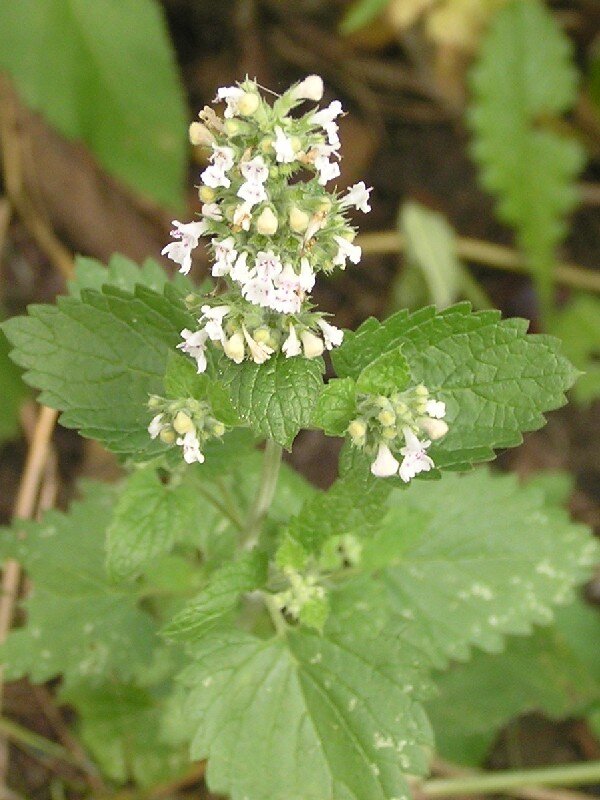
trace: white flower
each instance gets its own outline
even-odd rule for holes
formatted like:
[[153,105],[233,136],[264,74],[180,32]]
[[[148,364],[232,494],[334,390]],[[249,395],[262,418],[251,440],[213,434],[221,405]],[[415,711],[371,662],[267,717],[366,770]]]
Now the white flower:
[[340,346],[343,340],[344,335],[342,330],[328,323],[324,320],[320,319],[317,322],[323,333],[323,337],[326,349],[330,350],[334,347]]
[[293,99],[297,101],[306,100],[310,100],[314,102],[319,102],[323,95],[323,79],[319,76],[314,74],[308,76],[291,89],[290,93]]
[[223,329],[223,320],[231,308],[227,305],[213,307],[205,305],[201,307],[202,315],[199,321],[208,320],[204,327],[204,329],[212,341],[219,341],[224,342],[225,336]]
[[215,262],[212,268],[212,275],[216,277],[225,275],[229,273],[237,257],[237,251],[234,249],[235,241],[233,237],[229,237],[219,242],[213,239],[215,250]]
[[224,342],[223,347],[226,356],[232,360],[237,364],[241,363],[243,361],[245,353],[244,339],[241,333],[238,331],[233,334],[230,338]]
[[431,417],[438,419],[443,419],[446,414],[446,407],[444,401],[436,401],[431,399],[426,402],[426,413]]
[[340,142],[338,134],[338,126],[334,121],[342,112],[342,107],[340,102],[336,100],[332,102],[329,106],[313,114],[309,119],[309,123],[321,126],[327,134],[329,144],[336,148],[339,146]]
[[210,161],[218,168],[226,172],[235,164],[235,152],[232,147],[213,145],[213,151],[210,157]]
[[198,245],[199,237],[206,232],[207,224],[206,220],[202,220],[188,223],[182,223],[177,220],[173,220],[174,229],[171,231],[171,235],[176,241],[169,243],[162,249],[161,253],[180,265],[180,272],[184,274],[188,274],[191,267],[191,251]]
[[374,476],[379,477],[389,477],[397,473],[400,465],[386,444],[382,443],[379,446],[377,456],[375,460],[371,465],[371,471]]
[[274,280],[282,271],[283,267],[279,258],[272,250],[267,251],[259,251],[256,257],[254,270],[252,272],[252,277],[257,277],[261,280]]
[[353,264],[358,264],[361,258],[362,252],[360,246],[354,245],[343,237],[334,235],[333,238],[339,247],[338,252],[332,261],[333,265],[338,265],[345,269],[346,260],[349,259]]
[[237,226],[245,231],[249,231],[251,220],[251,210],[252,206],[248,202],[243,202],[238,205],[234,211],[232,222],[234,226]]
[[302,351],[301,344],[294,327],[290,321],[289,326],[289,334],[282,345],[282,351],[286,356],[288,358],[300,355]]
[[205,371],[207,366],[206,353],[206,342],[208,338],[208,333],[203,329],[193,332],[188,329],[183,329],[180,334],[184,341],[178,344],[176,347],[196,360],[197,364],[197,372],[201,373]]
[[298,277],[298,283],[301,289],[308,293],[314,288],[316,277],[307,258],[302,258],[300,263],[301,265],[300,273]]
[[231,183],[230,179],[225,175],[225,171],[219,166],[215,164],[210,164],[201,174],[201,179],[204,184],[212,188],[216,188],[222,186],[226,188],[230,187]]
[[274,292],[269,306],[280,313],[288,314],[299,313],[303,297],[303,293],[300,283],[300,278],[296,273],[290,263],[286,263],[281,272],[274,280]]
[[314,358],[322,355],[324,348],[323,341],[317,336],[308,330],[304,330],[301,334],[301,338],[305,357],[310,358]]
[[223,217],[220,207],[218,203],[204,203],[201,208],[201,212],[203,216],[209,219],[217,221],[221,221]]
[[237,196],[243,200],[251,207],[266,200],[267,200],[267,194],[262,184],[259,184],[250,182],[246,182],[238,189]]
[[238,87],[230,86],[232,87],[220,87],[217,91],[216,101],[220,101],[225,100],[227,105],[224,114],[224,118],[233,118],[238,112],[238,107],[240,99],[246,94],[244,90]]
[[236,281],[243,284],[250,280],[250,271],[246,264],[248,255],[247,251],[240,253],[230,271],[231,278]]
[[182,437],[177,438],[176,444],[183,447],[183,453],[186,463],[191,464],[196,462],[203,463],[205,459],[204,456],[200,450],[200,444],[196,434],[195,429],[189,431]]
[[268,168],[262,156],[259,155],[249,161],[240,162],[240,172],[247,182],[257,184],[262,184],[267,180],[269,172]]
[[169,425],[163,422],[164,415],[161,413],[153,417],[153,418],[148,426],[148,432],[151,438],[153,439],[157,438],[163,429]]
[[325,145],[319,145],[315,150],[317,154],[314,160],[314,165],[319,174],[318,183],[324,186],[327,182],[339,176],[340,172],[339,164],[335,161],[329,161],[329,156],[334,153],[333,148]]
[[242,293],[245,299],[250,303],[264,307],[273,307],[274,291],[272,281],[258,278],[252,278],[242,285]]
[[364,182],[361,181],[355,184],[349,189],[347,194],[341,199],[340,205],[343,207],[353,206],[364,213],[370,212],[371,208],[369,204],[369,196],[373,188],[371,187],[367,189]]
[[260,365],[270,358],[274,351],[274,350],[265,343],[255,341],[249,333],[244,325],[242,325],[243,334],[250,351],[252,358],[255,363]]
[[433,461],[426,453],[426,449],[431,445],[431,441],[427,440],[421,442],[416,436],[410,428],[404,426],[403,430],[405,441],[405,447],[401,448],[400,452],[404,457],[399,469],[399,475],[402,480],[407,483],[419,473],[429,471],[435,466]]
[[291,163],[295,161],[296,157],[293,148],[291,139],[287,137],[280,126],[276,126],[275,129],[276,138],[273,144],[276,154],[276,160],[280,163]]

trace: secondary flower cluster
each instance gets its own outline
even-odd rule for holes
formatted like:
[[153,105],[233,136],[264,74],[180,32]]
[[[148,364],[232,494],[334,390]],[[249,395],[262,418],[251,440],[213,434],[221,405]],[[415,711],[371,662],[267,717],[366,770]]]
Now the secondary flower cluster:
[[216,102],[226,102],[223,119],[210,107],[206,107],[189,129],[192,143],[210,148],[209,163],[200,178],[201,219],[187,224],[174,220],[173,241],[161,251],[178,264],[185,275],[191,268],[192,252],[203,236],[209,236],[213,259],[212,275],[226,284],[217,304],[203,302],[197,331],[183,330],[180,349],[196,359],[199,373],[207,368],[206,350],[210,343],[221,348],[227,357],[238,363],[246,358],[260,364],[280,351],[288,358],[301,355],[311,359],[342,343],[343,332],[312,311],[309,299],[318,272],[345,267],[348,260],[357,264],[361,256],[360,248],[352,243],[355,233],[345,217],[350,207],[369,212],[369,190],[362,181],[342,196],[327,192],[325,185],[339,175],[339,142],[337,119],[343,111],[338,101],[296,117],[289,114],[305,100],[319,102],[324,88],[319,76],[309,76],[276,99],[272,106],[263,99],[254,80],[217,90]]
[[148,431],[152,439],[158,438],[166,444],[176,444],[182,447],[184,460],[190,464],[195,462],[203,463],[205,459],[201,449],[210,438],[220,438],[225,432],[225,425],[212,416],[212,412],[208,403],[191,398],[183,400],[170,400],[154,395],[149,398],[148,406],[151,410],[158,411],[149,424]]
[[[359,395],[357,404],[360,415],[349,424],[348,430],[352,443],[374,458],[371,467],[372,474],[378,477],[389,477],[397,473],[406,484],[419,473],[429,471],[436,465],[426,451],[430,447],[432,440],[436,440],[447,434],[448,426],[443,420],[446,413],[445,404],[430,397],[428,389],[421,384],[406,391],[395,393],[388,397],[381,395]],[[424,434],[430,438],[419,438]],[[394,453],[403,458],[397,459]]]

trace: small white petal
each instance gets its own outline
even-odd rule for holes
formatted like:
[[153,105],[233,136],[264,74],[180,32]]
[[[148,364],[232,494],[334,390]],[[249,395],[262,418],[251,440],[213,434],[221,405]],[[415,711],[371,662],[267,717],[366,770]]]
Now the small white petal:
[[255,341],[249,333],[244,325],[242,325],[242,330],[247,344],[251,353],[254,362],[260,365],[270,358],[274,351],[273,349],[264,343]]
[[289,327],[290,333],[283,343],[281,348],[287,358],[297,356],[302,353],[302,347],[294,326],[290,322]]
[[275,126],[275,133],[276,137],[273,144],[276,154],[276,160],[280,163],[292,163],[297,159],[292,144],[292,140],[286,136],[284,132],[280,126]]
[[165,426],[163,419],[163,413],[157,415],[153,418],[148,426],[148,432],[151,438],[153,439],[157,438]]
[[375,460],[371,465],[371,471],[374,476],[379,477],[389,477],[397,473],[400,465],[387,445],[382,442],[379,446],[377,456]]
[[342,330],[321,319],[317,323],[323,332],[323,336],[325,345],[328,350],[341,345],[343,340],[344,334]]
[[426,402],[426,413],[431,417],[438,419],[443,419],[446,414],[446,407],[444,401],[438,401],[431,399]]

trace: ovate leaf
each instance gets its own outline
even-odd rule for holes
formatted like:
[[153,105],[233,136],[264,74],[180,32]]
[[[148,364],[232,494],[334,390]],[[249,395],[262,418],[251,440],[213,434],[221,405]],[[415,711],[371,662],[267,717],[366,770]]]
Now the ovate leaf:
[[300,429],[308,426],[322,386],[322,375],[323,365],[321,359],[308,359],[297,357],[287,359],[282,354],[272,357],[262,365],[246,361],[238,365],[223,357],[219,370],[219,376],[229,392],[232,404],[240,418],[249,425],[255,433],[272,439],[289,449],[293,440]]
[[463,468],[474,462],[492,459],[494,448],[514,446],[522,442],[521,432],[537,429],[544,424],[543,412],[559,407],[565,403],[564,392],[574,383],[577,372],[560,353],[560,342],[552,337],[526,334],[527,322],[517,319],[501,320],[498,312],[490,311],[471,313],[467,304],[459,304],[437,314],[431,307],[412,314],[404,311],[394,314],[383,323],[368,319],[354,334],[347,334],[343,344],[333,355],[334,365],[340,377],[355,377],[381,354],[401,347],[415,384],[425,384],[433,397],[446,403],[449,432],[429,450],[437,467]]
[[403,354],[401,346],[384,353],[366,366],[359,374],[356,383],[357,391],[366,394],[388,394],[395,391],[401,391],[407,387],[410,382],[411,376],[409,366]]
[[290,630],[287,635],[263,640],[237,630],[207,638],[195,652],[195,661],[182,676],[190,691],[187,709],[199,728],[192,745],[192,758],[208,758],[207,780],[212,792],[226,794],[234,800],[385,800],[407,796],[406,774],[421,774],[428,768],[422,747],[430,743],[430,729],[417,699],[421,688],[407,655],[388,641],[372,638],[362,627],[359,635],[327,630],[323,636],[307,629]]
[[186,113],[182,90],[163,14],[155,0],[122,0],[102,4],[83,0],[23,0],[18,3],[2,3],[0,7],[0,65],[10,73],[27,103],[44,114],[59,131],[68,137],[84,141],[108,170],[142,193],[163,204],[177,207],[181,204],[186,155],[185,130]]
[[[447,658],[467,659],[471,645],[492,652],[502,649],[504,634],[529,634],[533,624],[549,624],[553,618],[553,607],[571,600],[572,588],[587,579],[599,553],[598,546],[585,527],[571,522],[560,508],[546,506],[543,493],[535,488],[520,488],[513,477],[492,477],[483,469],[464,476],[446,475],[440,482],[416,483],[405,493],[395,489],[390,498],[390,511],[375,539],[365,546],[365,560],[375,568],[383,568],[390,604],[403,621],[402,637],[429,655],[435,665],[443,665]],[[484,501],[484,514],[476,499]]]
[[14,558],[22,564],[33,582],[33,591],[24,604],[27,611],[27,623],[10,634],[0,653],[9,680],[28,674],[37,684],[62,674],[67,682],[99,678],[112,672],[126,679],[132,676],[137,668],[150,660],[155,641],[153,622],[147,614],[138,609],[135,594],[126,587],[117,587],[110,583],[105,574],[104,539],[115,501],[115,491],[102,483],[88,484],[85,499],[72,504],[69,515],[50,511],[40,523],[16,521],[12,529],[2,531],[0,550],[3,558]]
[[569,109],[575,101],[577,77],[569,38],[561,30],[551,11],[539,0],[514,0],[501,8],[493,18],[483,42],[479,59],[472,74],[472,84],[475,97],[470,119],[475,136],[473,151],[480,168],[483,186],[498,197],[498,213],[501,219],[516,229],[518,238],[536,278],[544,308],[551,302],[552,272],[556,246],[566,234],[565,217],[574,207],[577,199],[574,181],[584,162],[583,148],[574,140],[556,132],[556,118]]
[[143,458],[164,451],[165,446],[150,439],[146,429],[151,417],[147,404],[149,394],[161,394],[167,359],[180,340],[179,331],[194,321],[183,309],[176,295],[166,286],[167,295],[161,295],[138,285],[133,295],[106,285],[101,292],[89,289],[82,291],[81,298],[60,297],[56,306],[36,305],[29,307],[29,316],[10,319],[3,326],[9,340],[14,346],[11,356],[15,362],[26,369],[25,381],[41,391],[40,401],[62,411],[61,422],[66,427],[79,429],[82,435],[97,439],[114,452]]
[[316,405],[313,415],[312,423],[323,429],[327,435],[336,436],[343,436],[346,432],[349,423],[356,415],[356,383],[351,377],[341,379],[333,379],[324,387]]

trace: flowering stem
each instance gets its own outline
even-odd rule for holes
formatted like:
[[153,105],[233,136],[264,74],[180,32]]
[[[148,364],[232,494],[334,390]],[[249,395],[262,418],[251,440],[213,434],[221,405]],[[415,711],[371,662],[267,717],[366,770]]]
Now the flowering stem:
[[429,780],[420,785],[419,789],[427,797],[448,797],[475,794],[499,794],[523,787],[546,786],[575,786],[600,782],[600,761],[571,764],[545,768],[495,772],[497,773],[479,774]]
[[255,499],[247,518],[243,540],[244,546],[249,549],[255,546],[261,529],[262,523],[271,505],[276,488],[282,453],[282,447],[273,440],[267,439],[265,447],[260,482]]

